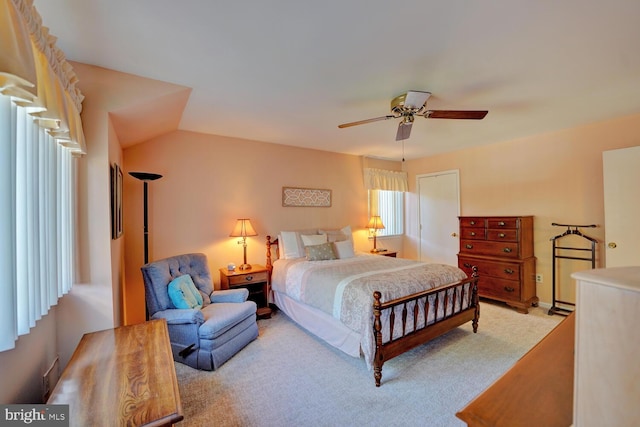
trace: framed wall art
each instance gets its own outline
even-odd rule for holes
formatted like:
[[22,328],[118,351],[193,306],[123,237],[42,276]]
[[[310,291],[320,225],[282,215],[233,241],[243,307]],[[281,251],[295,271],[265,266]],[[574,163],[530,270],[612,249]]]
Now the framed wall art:
[[110,176],[111,180],[111,237],[115,240],[122,236],[123,232],[123,185],[123,174],[118,164],[114,163],[111,167]]
[[332,191],[327,189],[302,188],[296,187],[282,187],[282,207],[331,207],[331,199]]

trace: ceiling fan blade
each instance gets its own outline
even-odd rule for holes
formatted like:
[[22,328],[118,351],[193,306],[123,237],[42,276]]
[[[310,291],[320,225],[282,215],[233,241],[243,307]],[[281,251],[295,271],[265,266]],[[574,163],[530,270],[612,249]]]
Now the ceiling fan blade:
[[344,128],[358,125],[365,124],[388,119],[396,118],[397,117],[392,115],[389,115],[385,116],[374,118],[359,121],[342,124],[338,125],[338,128]]
[[427,110],[424,115],[425,118],[455,119],[466,119],[481,120],[487,115],[488,111],[480,110],[476,111],[468,110]]
[[408,139],[411,133],[412,126],[413,122],[406,122],[402,121],[404,122],[400,122],[398,128],[396,137],[396,141],[399,141]]

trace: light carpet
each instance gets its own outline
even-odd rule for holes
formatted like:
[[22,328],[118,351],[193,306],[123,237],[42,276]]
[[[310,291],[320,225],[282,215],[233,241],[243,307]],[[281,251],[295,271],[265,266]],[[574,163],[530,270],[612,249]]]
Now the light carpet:
[[544,308],[533,308],[527,316],[507,307],[482,301],[478,334],[473,334],[470,322],[424,345],[418,347],[387,362],[383,366],[381,388],[375,387],[372,371],[367,370],[363,359],[353,358],[328,345],[295,324],[283,313],[277,312],[269,319],[258,320],[260,337],[214,372],[199,371],[175,362],[185,419],[177,426],[370,426],[381,425],[466,426],[454,415],[497,379],[562,320],[561,316],[548,316]]

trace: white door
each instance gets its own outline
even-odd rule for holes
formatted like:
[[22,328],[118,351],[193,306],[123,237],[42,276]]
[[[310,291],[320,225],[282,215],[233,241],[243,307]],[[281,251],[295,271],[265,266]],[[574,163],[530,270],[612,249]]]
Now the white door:
[[640,216],[640,146],[634,147],[603,152],[604,193],[605,213],[605,241],[606,267],[629,266],[640,266],[640,224],[638,220]]
[[455,170],[416,176],[419,195],[419,210],[418,214],[420,235],[420,260],[426,262],[457,265],[457,254],[459,250],[459,226],[458,217],[460,212],[459,195],[459,170]]

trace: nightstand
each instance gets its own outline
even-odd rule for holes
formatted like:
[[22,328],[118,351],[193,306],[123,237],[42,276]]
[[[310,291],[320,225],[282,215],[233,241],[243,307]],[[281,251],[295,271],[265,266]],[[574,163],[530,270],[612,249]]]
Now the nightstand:
[[255,301],[258,306],[257,313],[258,318],[270,318],[272,311],[268,303],[269,288],[268,277],[268,269],[264,266],[256,264],[252,264],[252,268],[248,270],[238,270],[230,271],[226,268],[220,268],[220,277],[221,289],[246,288],[249,292],[249,300]]
[[375,252],[371,252],[376,255],[380,255],[390,257],[397,257],[397,251],[388,251],[384,250],[386,251]]

